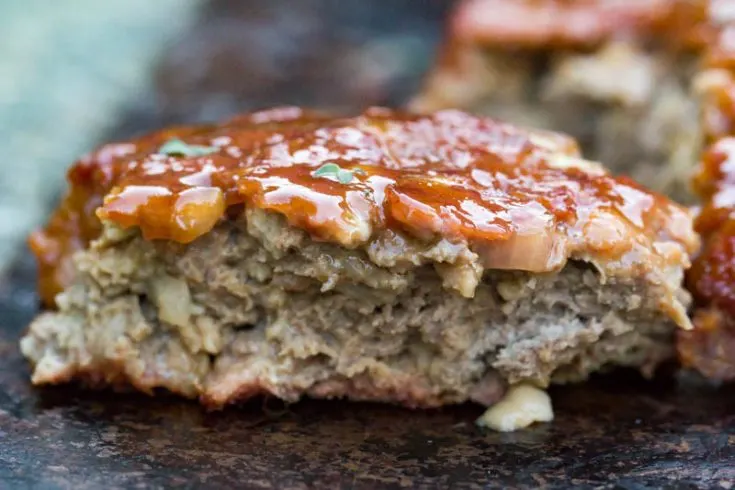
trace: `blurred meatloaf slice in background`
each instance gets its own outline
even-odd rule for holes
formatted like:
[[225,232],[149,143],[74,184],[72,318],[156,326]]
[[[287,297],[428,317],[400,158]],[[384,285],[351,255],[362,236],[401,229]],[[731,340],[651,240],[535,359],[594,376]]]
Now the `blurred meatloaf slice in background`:
[[455,107],[478,112],[519,124],[565,132],[578,139],[586,157],[604,163],[613,173],[629,175],[639,182],[683,202],[690,200],[688,181],[700,148],[699,113],[697,98],[691,91],[692,80],[697,70],[701,50],[713,39],[714,31],[710,21],[708,0],[460,0],[450,22],[444,47],[423,91],[412,103],[413,109],[429,111]]
[[609,177],[600,165],[582,159],[573,140],[558,134],[527,130],[450,109],[422,117],[375,108],[353,118],[331,118],[290,107],[244,115],[222,125],[172,128],[132,141],[107,145],[79,161],[69,172],[70,192],[45,228],[30,238],[41,267],[40,290],[56,310],[39,314],[22,341],[22,351],[33,364],[33,383],[44,384],[78,380],[95,385],[131,385],[148,393],[160,387],[215,407],[264,393],[292,401],[304,396],[392,402],[411,407],[429,407],[472,400],[489,406],[498,401],[508,386],[525,382],[538,386],[582,379],[592,372],[615,366],[633,366],[647,373],[674,354],[674,331],[691,327],[684,311],[689,298],[680,286],[689,255],[698,247],[689,212],[627,180]]
[[696,369],[713,380],[735,382],[735,41],[735,4],[730,0],[712,2],[711,21],[719,33],[706,49],[700,72],[694,82],[701,99],[703,140],[706,144],[692,186],[703,203],[695,222],[696,229],[703,238],[704,245],[687,277],[687,285],[695,299],[694,330],[679,335],[678,347],[682,364]]

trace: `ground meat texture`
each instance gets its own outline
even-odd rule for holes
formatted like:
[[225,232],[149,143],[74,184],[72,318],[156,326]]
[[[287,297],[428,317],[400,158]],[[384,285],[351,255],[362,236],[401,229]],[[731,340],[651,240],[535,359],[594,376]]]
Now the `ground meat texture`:
[[643,277],[605,278],[594,264],[573,260],[559,272],[540,274],[506,271],[486,271],[470,299],[445,288],[437,267],[438,254],[451,269],[453,259],[472,252],[456,247],[447,253],[445,242],[427,245],[405,240],[398,254],[406,264],[381,268],[374,260],[382,251],[350,250],[314,241],[273,213],[253,211],[227,221],[190,245],[144,241],[136,232],[128,236],[112,229],[77,257],[80,281],[58,297],[59,311],[41,314],[22,341],[22,352],[34,363],[33,383],[41,384],[80,379],[91,384],[131,385],[148,393],[160,387],[216,407],[259,394],[271,394],[292,402],[303,396],[385,401],[413,407],[430,407],[470,400],[490,406],[500,399],[507,385],[529,380],[537,385],[582,380],[591,372],[622,365],[637,367],[647,373],[673,353],[672,336],[676,325],[658,304],[667,286],[648,282]]
[[617,2],[571,2],[516,0],[466,0],[458,4],[444,48],[422,91],[412,102],[413,109],[431,111],[449,107],[457,107],[497,117],[519,124],[565,132],[577,138],[586,157],[604,163],[613,173],[628,175],[647,186],[683,202],[692,202],[688,181],[701,146],[698,98],[690,89],[698,64],[700,43],[690,39],[704,30],[703,19],[706,2],[643,2],[636,0]]
[[600,165],[582,159],[573,140],[561,134],[528,130],[451,109],[426,116],[373,108],[356,117],[331,117],[288,107],[247,114],[218,125],[170,128],[131,141],[108,144],[84,157],[69,171],[70,191],[45,228],[34,234],[30,243],[41,264],[42,292],[63,291],[45,299],[56,311],[43,312],[31,325],[20,346],[33,365],[34,384],[81,380],[93,385],[130,386],[150,393],[160,387],[216,407],[264,393],[290,401],[306,396],[392,402],[411,407],[430,407],[470,400],[492,406],[509,385],[576,381],[614,366],[633,366],[648,374],[672,353],[676,328],[692,328],[685,313],[689,299],[680,282],[698,243],[688,211],[626,179],[611,178]]

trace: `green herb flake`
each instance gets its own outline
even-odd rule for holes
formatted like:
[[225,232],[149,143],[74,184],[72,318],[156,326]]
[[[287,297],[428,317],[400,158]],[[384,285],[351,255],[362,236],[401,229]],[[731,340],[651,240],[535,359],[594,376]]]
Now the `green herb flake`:
[[315,177],[335,177],[341,169],[337,164],[331,163],[326,163],[313,172],[312,175]]
[[213,147],[198,145],[187,144],[187,143],[177,138],[174,138],[169,140],[159,148],[158,153],[171,156],[194,157],[204,156],[215,152],[219,151],[219,147]]
[[352,181],[354,177],[353,173],[348,170],[342,169],[340,169],[337,173],[337,180],[342,184],[348,184]]
[[313,172],[312,173],[312,177],[317,177],[326,178],[330,180],[333,180],[345,185],[350,183],[355,178],[355,174],[362,175],[366,174],[363,170],[358,168],[353,170],[342,169],[336,163],[326,163]]

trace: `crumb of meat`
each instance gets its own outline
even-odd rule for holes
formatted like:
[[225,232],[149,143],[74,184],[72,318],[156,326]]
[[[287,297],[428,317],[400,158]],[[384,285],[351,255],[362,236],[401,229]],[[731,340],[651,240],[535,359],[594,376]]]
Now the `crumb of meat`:
[[[481,269],[477,256],[466,247],[446,242],[425,243],[404,239],[374,243],[352,250],[314,241],[276,214],[249,209],[238,218],[222,221],[212,232],[187,245],[166,241],[145,241],[136,233],[115,233],[110,227],[89,249],[77,255],[78,280],[56,299],[60,310],[41,314],[31,325],[20,346],[34,366],[33,383],[42,384],[81,380],[91,385],[131,386],[146,392],[162,387],[187,397],[199,397],[208,407],[218,407],[259,394],[271,394],[290,402],[305,396],[391,402],[411,407],[430,407],[470,400],[489,406],[501,398],[507,385],[528,382],[538,386],[583,379],[590,373],[614,366],[634,366],[648,373],[660,362],[673,356],[674,322],[660,301],[679,289],[681,270],[652,276],[635,269],[613,276],[602,273],[599,266],[574,257],[559,271],[541,274]],[[674,310],[685,308],[674,295]]]
[[538,422],[549,422],[553,420],[554,416],[550,397],[545,391],[529,384],[519,384],[510,387],[503,399],[490,408],[476,421],[477,425],[502,432],[510,432],[524,428]]

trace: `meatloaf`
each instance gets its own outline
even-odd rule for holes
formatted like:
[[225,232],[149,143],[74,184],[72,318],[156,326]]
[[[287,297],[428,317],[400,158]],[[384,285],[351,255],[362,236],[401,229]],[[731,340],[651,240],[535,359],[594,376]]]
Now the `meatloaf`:
[[133,141],[106,145],[80,160],[69,172],[70,192],[45,227],[29,240],[40,264],[40,290],[51,309],[37,316],[20,345],[33,366],[32,381],[39,385],[77,380],[93,385],[131,386],[149,393],[160,387],[216,408],[263,393],[293,402],[303,396],[391,402],[409,407],[433,407],[472,400],[490,407],[513,385],[544,387],[550,383],[582,380],[592,372],[627,365],[648,373],[674,354],[675,330],[691,328],[685,311],[690,298],[680,285],[690,255],[698,246],[688,211],[630,181],[609,176],[600,165],[582,159],[573,140],[558,134],[524,129],[454,110],[414,116],[376,107],[351,118],[329,117],[290,107],[248,114],[221,125],[171,128]]
[[460,0],[448,27],[446,42],[422,92],[412,103],[413,109],[429,111],[453,107],[466,109],[528,126],[563,131],[578,139],[586,157],[605,163],[614,173],[628,175],[653,189],[667,194],[682,202],[692,200],[687,183],[701,146],[697,97],[691,90],[691,82],[697,70],[701,51],[715,36],[710,16],[715,9],[727,10],[730,0],[534,0]]
[[697,301],[694,317],[695,330],[679,336],[679,352],[683,365],[697,369],[711,379],[735,382],[735,2],[722,2],[723,7],[713,11],[713,18],[719,30],[718,36],[709,45],[702,64],[702,70],[695,82],[702,97],[703,135],[707,148],[702,157],[693,180],[693,187],[703,202],[696,220],[696,227],[704,239],[704,246],[687,277],[687,285]]

